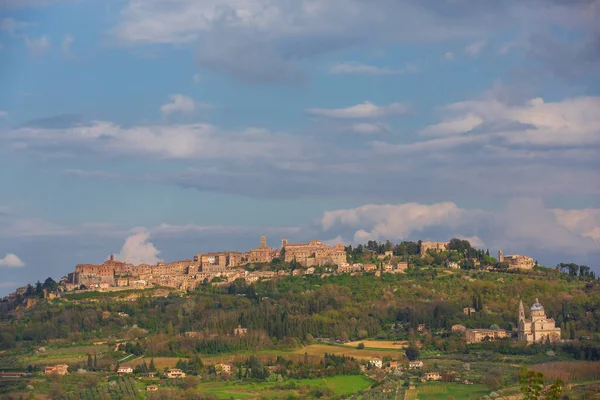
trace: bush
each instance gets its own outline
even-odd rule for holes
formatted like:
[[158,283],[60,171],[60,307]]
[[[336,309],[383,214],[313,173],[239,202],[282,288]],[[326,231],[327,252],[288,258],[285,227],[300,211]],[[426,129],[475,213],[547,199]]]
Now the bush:
[[364,349],[365,347],[364,343],[362,342],[360,342],[357,346],[356,348],[360,350]]

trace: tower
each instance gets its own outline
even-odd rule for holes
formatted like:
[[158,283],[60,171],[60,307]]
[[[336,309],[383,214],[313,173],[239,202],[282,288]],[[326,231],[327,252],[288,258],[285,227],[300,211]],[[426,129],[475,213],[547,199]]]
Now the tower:
[[524,306],[522,301],[521,299],[519,306],[519,318],[518,320],[520,324],[520,322],[525,320],[525,315]]
[[284,238],[282,240],[282,248],[286,246],[288,243],[288,239]]
[[503,261],[504,263],[504,259],[502,250],[499,250],[498,253],[498,262],[502,263]]
[[264,235],[262,235],[260,241],[260,246],[261,248],[265,248],[266,246],[266,236]]

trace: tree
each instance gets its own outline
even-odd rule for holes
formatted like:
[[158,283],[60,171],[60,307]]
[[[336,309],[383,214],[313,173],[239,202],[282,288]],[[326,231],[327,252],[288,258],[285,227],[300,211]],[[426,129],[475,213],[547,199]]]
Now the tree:
[[357,349],[361,350],[365,348],[365,346],[363,342],[361,342],[357,345]]
[[183,380],[183,386],[185,390],[189,389],[194,388],[200,383],[200,379],[198,377],[191,375],[186,375],[186,376]]
[[564,387],[562,380],[558,379],[546,390],[547,391],[543,394],[545,395],[545,400],[559,400]]
[[521,391],[524,400],[539,400],[542,393],[543,387],[543,376],[541,373],[528,370],[522,366],[520,378]]
[[93,361],[91,353],[89,355],[88,353],[87,365],[88,371],[91,371],[93,368]]
[[54,291],[56,290],[58,285],[57,284],[51,277],[48,277],[44,282],[42,286],[43,288],[49,291]]
[[154,359],[152,358],[151,360],[148,368],[150,372],[156,372],[156,368],[154,363]]
[[418,359],[420,352],[417,346],[413,343],[411,343],[407,349],[406,347],[405,353],[407,358],[411,361]]

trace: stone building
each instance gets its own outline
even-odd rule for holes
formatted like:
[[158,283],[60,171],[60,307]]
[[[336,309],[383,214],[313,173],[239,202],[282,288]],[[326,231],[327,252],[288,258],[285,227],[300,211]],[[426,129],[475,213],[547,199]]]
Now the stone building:
[[446,242],[421,242],[420,253],[421,256],[425,255],[430,250],[434,252],[439,252],[448,250],[448,243]]
[[308,243],[294,244],[290,244],[284,237],[280,251],[280,255],[283,254],[284,261],[289,262],[295,259],[300,264],[307,267],[324,265],[328,264],[335,265],[339,265],[346,262],[346,252],[344,246],[340,244],[333,246],[324,245],[320,240],[312,240]]
[[498,250],[498,262],[508,264],[510,269],[532,269],[534,266],[534,262],[533,258],[526,256],[516,254],[512,255],[508,255],[504,256],[502,250]]
[[260,246],[249,251],[246,255],[247,262],[250,263],[256,262],[257,263],[264,263],[271,262],[276,255],[276,250],[268,246],[267,247],[266,236],[262,235],[260,241]]
[[466,340],[468,344],[473,343],[478,343],[484,341],[492,341],[505,338],[510,336],[509,332],[505,330],[499,329],[467,329],[465,332]]
[[527,343],[552,342],[556,342],[560,340],[561,336],[561,331],[560,327],[556,327],[554,319],[547,317],[543,307],[539,302],[537,298],[530,309],[530,319],[526,319],[523,303],[521,300],[519,307],[518,338],[521,341],[526,341]]

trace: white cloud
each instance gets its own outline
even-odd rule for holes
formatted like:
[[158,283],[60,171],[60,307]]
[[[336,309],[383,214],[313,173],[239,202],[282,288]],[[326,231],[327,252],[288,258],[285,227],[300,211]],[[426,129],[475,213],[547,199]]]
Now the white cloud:
[[485,41],[487,40],[480,40],[470,44],[465,47],[465,51],[468,55],[473,56],[477,56],[485,46],[487,42]]
[[4,258],[0,258],[0,267],[14,268],[18,268],[26,266],[25,265],[25,264],[17,255],[10,253],[8,253]]
[[116,259],[136,265],[143,264],[148,264],[153,265],[162,260],[158,258],[160,251],[155,247],[153,243],[149,242],[150,234],[147,230],[142,229],[127,238],[119,254],[115,256]]
[[446,52],[444,55],[444,59],[448,61],[452,61],[455,60],[455,57],[453,53],[451,52]]
[[75,40],[74,36],[70,34],[66,34],[68,35],[65,35],[62,42],[61,47],[63,54],[68,55],[70,55],[70,48],[73,43]]
[[600,143],[600,97],[581,97],[569,98],[554,102],[546,102],[541,98],[534,98],[522,104],[513,105],[494,99],[487,99],[471,100],[454,103],[444,107],[445,111],[452,115],[448,120],[425,128],[420,132],[427,135],[438,135],[461,134],[471,131],[475,127],[487,125],[488,129],[482,131],[481,133],[488,136],[503,139],[510,144],[524,144],[543,146],[568,146]]
[[596,209],[588,208],[589,209],[575,210],[556,209],[552,210],[556,218],[557,223],[574,234],[595,240],[600,246],[600,209]]
[[389,126],[385,124],[376,122],[374,123],[364,122],[359,123],[355,123],[350,126],[351,131],[361,134],[372,134],[391,130]]
[[334,231],[339,233],[341,238],[350,238],[355,243],[363,243],[368,240],[447,240],[454,237],[470,240],[473,245],[535,249],[540,252],[551,250],[571,254],[600,252],[600,209],[568,210],[547,208],[540,199],[518,198],[508,201],[504,209],[489,211],[459,208],[456,204],[451,202],[428,205],[413,203],[390,205],[379,205],[371,204],[352,209],[337,210],[325,212],[321,220],[322,229],[326,232]]
[[[21,150],[43,150],[46,154],[55,152],[64,152],[71,148],[79,149],[84,148],[90,151],[109,154],[119,153],[133,155],[152,156],[160,158],[178,158],[243,160],[256,159],[267,161],[281,159],[291,160],[304,158],[311,146],[316,146],[315,141],[283,132],[274,132],[257,128],[249,128],[239,131],[226,131],[209,124],[156,125],[124,127],[105,121],[94,121],[87,125],[78,125],[63,129],[48,129],[33,127],[22,127],[4,136]],[[289,154],[289,148],[297,149],[294,154]]]
[[202,75],[197,73],[195,74],[193,74],[192,79],[195,84],[199,84],[202,80]]
[[322,227],[326,231],[339,224],[345,226],[358,228],[354,234],[355,241],[361,242],[369,238],[378,240],[383,238],[390,239],[404,239],[411,233],[433,225],[456,223],[466,212],[460,209],[452,202],[429,205],[414,203],[395,205],[366,205],[353,209],[330,211],[325,212],[321,221]]
[[379,75],[386,75],[408,73],[413,73],[418,71],[417,67],[413,65],[410,65],[404,68],[398,69],[397,68],[381,67],[354,62],[347,62],[334,65],[330,68],[330,74],[356,74]]
[[420,131],[420,134],[425,135],[442,135],[464,133],[469,131],[481,124],[484,121],[480,116],[470,114],[456,119],[449,120],[436,124],[428,126]]
[[307,112],[312,115],[330,118],[349,119],[357,119],[378,118],[397,115],[405,115],[411,112],[410,106],[404,103],[392,103],[386,106],[379,106],[366,100],[364,103],[345,108],[335,109],[326,109],[316,108],[308,109]]
[[193,113],[196,109],[196,102],[191,98],[187,96],[180,94],[174,94],[170,96],[171,101],[161,106],[160,109],[163,114],[168,116],[175,113],[188,114]]
[[48,36],[44,35],[38,38],[31,38],[27,35],[24,35],[24,40],[28,51],[33,54],[40,54],[46,52],[51,46],[50,40]]
[[1,282],[0,283],[0,288],[15,288],[19,285],[13,281],[3,281]]
[[1,110],[0,111],[0,119],[8,117],[8,112]]

